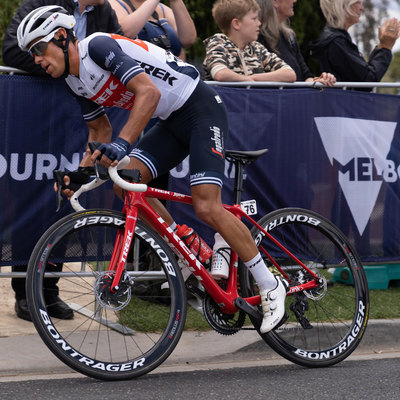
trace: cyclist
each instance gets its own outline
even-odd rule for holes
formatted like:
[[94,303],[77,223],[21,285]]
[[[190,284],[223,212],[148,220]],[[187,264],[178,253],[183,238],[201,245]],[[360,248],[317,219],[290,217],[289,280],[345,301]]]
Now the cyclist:
[[[258,285],[262,299],[263,319],[260,330],[263,333],[270,331],[281,321],[285,312],[286,281],[273,275],[266,267],[247,227],[237,218],[223,208],[221,198],[221,191],[224,168],[224,143],[228,128],[227,115],[222,99],[207,85],[201,81],[197,69],[151,43],[111,34],[96,33],[81,41],[76,40],[73,32],[74,18],[58,5],[38,8],[25,17],[18,29],[18,38],[20,49],[31,52],[35,62],[54,78],[64,77],[81,106],[84,119],[87,123],[89,131],[88,141],[98,141],[102,143],[92,156],[88,148],[81,162],[81,166],[91,165],[95,159],[101,157],[100,164],[106,167],[114,166],[128,153],[131,146],[152,117],[159,117],[160,121],[143,137],[129,155],[131,159],[129,168],[140,170],[143,183],[148,183],[157,176],[168,171],[190,154],[190,182],[194,208],[197,216],[222,235],[249,269]],[[128,119],[116,138],[112,140],[112,129],[103,107],[117,106],[130,110]],[[153,205],[173,230],[176,225],[166,209],[156,200]],[[81,177],[75,178],[79,172],[66,177],[65,182],[69,187],[63,193],[70,197]]]

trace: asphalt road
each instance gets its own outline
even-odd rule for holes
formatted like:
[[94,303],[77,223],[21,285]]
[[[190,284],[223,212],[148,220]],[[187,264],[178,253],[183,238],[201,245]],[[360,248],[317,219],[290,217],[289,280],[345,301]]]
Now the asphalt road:
[[370,400],[368,399],[391,400],[398,399],[400,392],[400,353],[393,358],[383,358],[345,361],[333,367],[318,369],[308,369],[292,364],[239,368],[192,371],[188,372],[164,373],[154,372],[132,381],[112,382],[98,381],[78,375],[72,378],[42,380],[42,379],[0,383],[0,396],[1,400],[52,399],[84,400],[159,399],[189,400],[212,399],[224,400],[233,399],[243,400],[298,398],[319,400],[323,399]]

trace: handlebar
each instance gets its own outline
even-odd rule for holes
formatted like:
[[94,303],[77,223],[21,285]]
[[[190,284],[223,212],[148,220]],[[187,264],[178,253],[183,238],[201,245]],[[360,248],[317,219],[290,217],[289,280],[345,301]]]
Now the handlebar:
[[125,156],[118,164],[116,167],[109,167],[108,170],[109,175],[116,185],[127,191],[139,192],[143,192],[147,191],[147,185],[145,184],[131,183],[121,178],[118,173],[117,170],[122,169],[128,165],[131,159],[127,156]]
[[[128,165],[130,161],[130,157],[126,156],[116,165],[118,166],[108,168],[108,173],[110,177],[116,185],[127,191],[139,192],[143,192],[147,191],[147,185],[145,184],[131,183],[122,179],[118,173],[118,170],[122,169]],[[106,182],[108,180],[96,177],[95,179],[81,186],[73,195],[70,200],[71,205],[75,211],[84,211],[85,209],[79,202],[78,198],[82,193],[90,191]]]

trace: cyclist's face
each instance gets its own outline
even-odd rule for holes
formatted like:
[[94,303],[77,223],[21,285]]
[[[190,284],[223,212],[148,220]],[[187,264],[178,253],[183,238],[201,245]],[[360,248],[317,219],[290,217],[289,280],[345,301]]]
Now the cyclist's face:
[[[55,78],[61,77],[63,75],[65,68],[64,54],[61,48],[51,41],[42,47],[40,52],[35,52],[33,49],[32,55],[34,58],[34,62],[42,67],[45,71],[48,74]],[[31,43],[30,46],[34,49],[36,48],[33,45],[40,42],[40,39],[36,41]],[[57,38],[61,35],[57,34],[56,33],[55,38]],[[36,54],[40,53],[40,55]]]

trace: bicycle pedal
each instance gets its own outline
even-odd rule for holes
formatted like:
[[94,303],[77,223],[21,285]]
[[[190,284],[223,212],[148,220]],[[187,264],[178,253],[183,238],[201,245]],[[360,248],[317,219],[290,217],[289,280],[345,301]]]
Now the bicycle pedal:
[[258,308],[255,307],[248,303],[247,301],[240,297],[237,297],[234,301],[234,303],[235,307],[243,311],[250,316],[258,320],[258,321],[262,321],[263,317],[263,315]]

